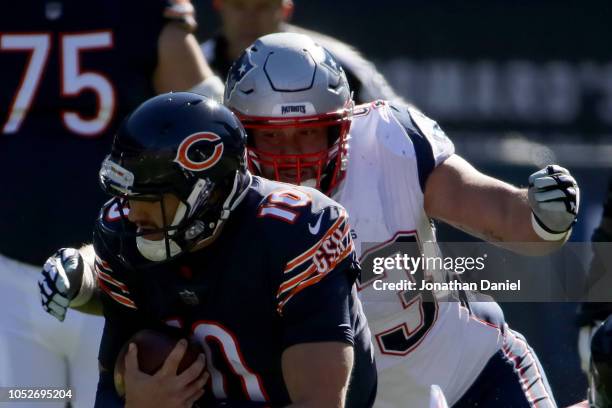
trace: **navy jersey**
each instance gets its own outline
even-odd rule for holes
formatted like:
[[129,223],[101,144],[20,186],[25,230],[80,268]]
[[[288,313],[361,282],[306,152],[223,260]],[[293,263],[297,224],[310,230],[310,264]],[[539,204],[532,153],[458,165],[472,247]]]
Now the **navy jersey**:
[[104,199],[96,181],[100,164],[109,149],[112,135],[118,123],[129,111],[154,94],[151,78],[157,63],[158,36],[167,20],[181,18],[176,5],[163,0],[46,1],[24,0],[13,3],[0,14],[0,70],[3,76],[0,91],[0,171],[2,183],[0,198],[0,253],[22,261],[40,264],[59,246],[74,246],[90,240],[90,228]]
[[[244,199],[226,223],[219,238],[208,247],[160,264],[152,264],[139,255],[133,238],[123,241],[114,233],[130,224],[120,217],[117,200],[106,205],[97,224],[94,239],[99,286],[102,290],[106,324],[100,351],[100,362],[111,373],[118,351],[130,336],[140,329],[167,325],[182,328],[185,335],[191,335],[205,348],[210,379],[204,399],[231,402],[230,406],[254,402],[265,403],[269,406],[283,406],[291,402],[282,376],[281,359],[283,351],[292,345],[309,342],[334,341],[354,345],[355,360],[347,406],[364,407],[371,405],[375,394],[376,377],[369,331],[354,284],[359,272],[346,213],[342,207],[316,190],[292,186],[255,177]],[[116,395],[109,382],[109,388],[99,387],[97,402],[106,407]]]

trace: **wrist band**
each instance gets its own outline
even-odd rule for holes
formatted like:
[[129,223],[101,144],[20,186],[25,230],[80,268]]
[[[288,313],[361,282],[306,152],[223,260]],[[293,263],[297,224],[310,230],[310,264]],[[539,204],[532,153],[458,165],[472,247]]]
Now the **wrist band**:
[[540,222],[532,211],[531,216],[531,221],[533,229],[537,235],[541,238],[546,241],[559,241],[566,238],[571,232],[571,228],[564,232],[557,233],[548,231],[544,229]]
[[96,279],[91,266],[93,264],[95,255],[91,246],[79,250],[83,264],[83,272],[81,286],[75,297],[70,302],[70,307],[77,307],[86,304],[91,298],[97,286]]

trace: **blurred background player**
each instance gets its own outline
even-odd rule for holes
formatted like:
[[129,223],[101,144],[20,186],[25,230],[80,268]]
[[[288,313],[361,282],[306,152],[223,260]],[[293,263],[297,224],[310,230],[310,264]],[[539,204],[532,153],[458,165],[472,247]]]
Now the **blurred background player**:
[[[23,387],[55,387],[73,390],[72,406],[92,407],[97,381],[97,352],[102,326],[101,318],[72,313],[63,325],[41,310],[37,284],[40,268],[51,251],[63,244],[77,246],[91,239],[91,227],[104,196],[96,185],[99,163],[110,146],[111,136],[119,120],[139,103],[158,92],[193,89],[203,92],[213,92],[215,84],[210,71],[191,32],[194,28],[193,8],[188,1],[37,1],[27,0],[12,4],[10,13],[0,15],[0,62],[4,83],[0,91],[0,166],[3,182],[0,197],[0,359],[0,386]],[[49,294],[57,290],[62,277],[55,275],[42,285]],[[46,297],[44,306],[60,321],[65,317],[61,308],[52,308]]]
[[[438,384],[451,405],[458,407],[556,407],[555,401],[537,357],[522,335],[509,328],[497,303],[470,303],[466,294],[459,290],[451,300],[440,301],[430,292],[403,291],[386,298],[372,287],[373,280],[383,278],[372,273],[367,260],[392,250],[391,244],[401,242],[418,244],[418,256],[436,251],[436,237],[430,218],[440,219],[482,238],[514,250],[512,243],[541,243],[527,247],[534,254],[544,254],[561,247],[569,237],[578,212],[579,188],[567,169],[552,165],[530,175],[528,189],[521,189],[480,173],[454,152],[454,146],[437,123],[415,109],[383,101],[354,106],[344,73],[331,54],[303,35],[284,33],[259,38],[233,65],[226,83],[224,103],[237,113],[249,134],[249,164],[254,173],[289,183],[313,186],[333,197],[345,206],[352,220],[354,238],[363,264],[360,293],[373,335],[379,375],[377,407],[427,406],[432,384]],[[414,276],[417,281],[427,278],[439,281],[449,278],[421,269]],[[404,270],[386,270],[385,278],[394,283],[406,277]]]
[[[213,0],[213,7],[219,14],[221,21],[221,26],[219,30],[213,37],[202,44],[202,49],[208,62],[217,75],[225,79],[233,61],[239,57],[245,48],[255,41],[258,37],[275,32],[294,32],[306,34],[330,51],[344,67],[347,77],[357,103],[363,103],[378,99],[395,100],[399,98],[373,64],[365,59],[352,47],[332,37],[288,23],[294,11],[294,4],[292,0]],[[303,7],[307,7],[306,1]]]

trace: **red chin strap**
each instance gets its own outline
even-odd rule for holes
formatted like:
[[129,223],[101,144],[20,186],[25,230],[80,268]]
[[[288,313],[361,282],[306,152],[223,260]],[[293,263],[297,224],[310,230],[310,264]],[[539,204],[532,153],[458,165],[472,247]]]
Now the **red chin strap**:
[[348,149],[348,133],[351,122],[351,112],[347,108],[337,112],[321,115],[288,118],[268,117],[251,117],[237,114],[246,129],[271,129],[305,127],[335,126],[339,127],[338,137],[328,149],[314,153],[300,154],[281,154],[263,151],[254,147],[251,140],[247,149],[247,159],[249,170],[255,174],[281,181],[299,185],[311,179],[316,182],[305,184],[330,195],[344,176]]

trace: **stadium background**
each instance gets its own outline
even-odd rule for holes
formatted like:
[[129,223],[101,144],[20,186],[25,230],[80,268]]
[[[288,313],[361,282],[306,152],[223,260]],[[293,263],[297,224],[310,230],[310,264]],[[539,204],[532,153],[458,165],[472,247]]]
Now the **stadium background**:
[[[612,3],[607,1],[589,1],[577,2],[546,0],[523,1],[475,0],[468,2],[439,1],[357,0],[295,0],[294,23],[332,35],[357,47],[369,58],[375,61],[397,92],[436,119],[456,143],[457,151],[483,171],[516,184],[525,184],[528,175],[538,167],[554,162],[570,168],[580,184],[583,196],[580,219],[574,229],[572,241],[587,241],[600,218],[606,183],[612,172],[612,58],[609,40],[612,36]],[[576,347],[577,330],[574,326],[575,303],[539,303],[527,304],[509,303],[503,305],[507,319],[514,328],[524,333],[541,358],[559,405],[566,406],[584,397],[586,381],[580,370]],[[198,40],[205,41],[220,25],[209,0],[193,0],[199,16]],[[441,240],[465,240],[466,236],[442,226],[439,235]]]

